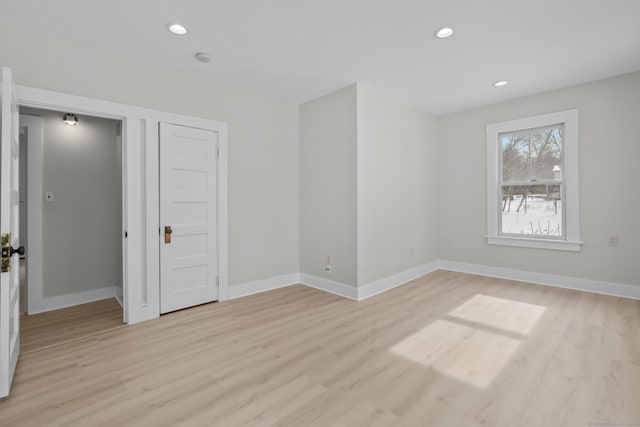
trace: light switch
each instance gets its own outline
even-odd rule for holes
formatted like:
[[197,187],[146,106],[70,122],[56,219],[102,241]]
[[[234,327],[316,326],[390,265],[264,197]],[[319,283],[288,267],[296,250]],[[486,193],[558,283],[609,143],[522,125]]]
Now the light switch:
[[53,192],[45,192],[45,200],[46,202],[50,202],[54,201],[53,194]]

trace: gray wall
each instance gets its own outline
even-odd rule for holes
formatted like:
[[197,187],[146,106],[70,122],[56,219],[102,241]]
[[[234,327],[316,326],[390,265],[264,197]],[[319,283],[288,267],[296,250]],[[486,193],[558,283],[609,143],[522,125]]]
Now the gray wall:
[[432,115],[404,105],[379,93],[364,85],[358,85],[358,145],[357,149],[358,237],[358,285],[362,286],[377,280],[438,259],[437,188],[437,119]]
[[21,132],[19,136],[20,151],[19,164],[19,213],[19,233],[20,245],[27,247],[27,235],[28,231],[27,226],[27,216],[28,202],[27,190],[28,186],[27,161],[28,152],[27,137],[26,133]]
[[121,218],[121,177],[118,173],[117,121],[79,115],[79,124],[71,128],[62,121],[63,113],[22,108],[20,113],[41,116],[43,120],[43,192],[53,192],[54,201],[43,201],[43,297],[50,297],[97,289],[121,284],[122,271],[119,256],[122,239]]
[[[639,195],[640,171],[638,164],[640,157],[640,72],[627,75],[501,103],[441,117],[439,123],[439,181],[442,187],[439,195],[440,257],[443,259],[628,284],[640,285],[640,199]],[[583,249],[577,253],[532,249],[491,246],[486,243],[486,171],[485,128],[486,124],[573,108],[579,108],[579,150],[580,220]],[[619,235],[619,247],[608,246],[607,235]]]
[[[116,133],[116,169],[115,173],[118,178],[119,176],[120,196],[123,194],[122,179],[123,164],[122,157],[123,148],[122,143],[122,124],[117,122]],[[117,249],[117,268],[119,272],[123,272],[123,241],[119,241]],[[123,303],[124,293],[122,275],[118,276],[116,295],[120,302]],[[124,224],[122,197],[119,197],[114,206],[114,212],[121,217],[120,224]],[[123,230],[121,230],[121,235],[123,234]]]
[[259,95],[253,91],[208,79],[202,79],[177,71],[163,68],[115,53],[88,48],[71,40],[58,39],[49,35],[36,34],[7,26],[0,28],[0,64],[11,67],[17,84],[90,97],[214,120],[228,123],[228,163],[229,281],[230,285],[299,272],[299,198],[298,105]]
[[[356,103],[356,84],[306,103],[300,106],[300,272],[322,277],[352,286],[357,286],[356,221],[357,214],[356,177],[356,148],[357,138]],[[327,255],[332,257],[333,274],[329,274],[324,271]]]

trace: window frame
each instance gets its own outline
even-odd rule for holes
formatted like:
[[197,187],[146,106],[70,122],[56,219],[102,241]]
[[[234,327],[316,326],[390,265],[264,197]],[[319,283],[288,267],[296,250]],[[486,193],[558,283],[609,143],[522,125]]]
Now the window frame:
[[[578,149],[578,109],[563,111],[496,123],[486,125],[487,171],[487,234],[487,244],[580,252],[582,242],[580,238],[579,216]],[[563,238],[543,238],[525,235],[502,234],[501,229],[502,179],[502,153],[499,136],[501,134],[515,132],[525,132],[529,130],[551,126],[560,124],[564,127],[563,156],[564,164],[563,177],[561,187],[563,195],[562,203],[563,215]]]

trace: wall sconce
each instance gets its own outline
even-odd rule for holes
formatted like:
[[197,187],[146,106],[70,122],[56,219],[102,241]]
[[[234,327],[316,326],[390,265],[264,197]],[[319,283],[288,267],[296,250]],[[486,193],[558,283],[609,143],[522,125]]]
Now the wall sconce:
[[78,119],[76,115],[74,114],[68,113],[64,115],[64,119],[63,119],[65,123],[66,124],[70,126],[74,126],[78,124]]

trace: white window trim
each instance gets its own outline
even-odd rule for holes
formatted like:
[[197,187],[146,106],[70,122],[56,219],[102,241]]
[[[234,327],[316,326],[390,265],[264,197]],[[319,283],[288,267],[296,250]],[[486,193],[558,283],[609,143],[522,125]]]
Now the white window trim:
[[[578,109],[569,110],[502,122],[487,125],[486,129],[487,141],[487,234],[487,244],[570,251],[580,251],[582,243],[580,239],[578,189]],[[565,190],[565,199],[562,204],[565,211],[566,224],[564,236],[562,240],[527,237],[500,236],[498,226],[499,204],[498,195],[500,156],[498,145],[498,135],[501,133],[542,127],[560,123],[564,123],[564,169],[563,173]]]

